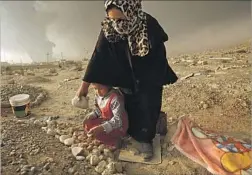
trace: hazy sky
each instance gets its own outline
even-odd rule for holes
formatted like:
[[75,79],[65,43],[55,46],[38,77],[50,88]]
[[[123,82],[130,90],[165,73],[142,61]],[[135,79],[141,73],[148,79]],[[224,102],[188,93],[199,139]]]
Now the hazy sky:
[[[53,57],[60,58],[62,52],[65,58],[72,59],[89,58],[94,48],[100,29],[100,24],[104,17],[104,1],[30,1],[1,1],[1,59],[17,62],[23,61],[28,63],[31,59],[35,61],[46,61],[46,53],[51,53]],[[172,55],[180,53],[195,51],[200,51],[204,49],[232,45],[240,42],[251,37],[251,1],[154,1],[144,1],[143,6],[144,10],[157,18],[160,23],[171,39],[167,42],[168,55]]]

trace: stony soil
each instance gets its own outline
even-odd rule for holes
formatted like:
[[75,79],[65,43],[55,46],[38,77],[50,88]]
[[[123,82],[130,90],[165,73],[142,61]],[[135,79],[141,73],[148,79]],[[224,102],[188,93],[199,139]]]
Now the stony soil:
[[[33,175],[37,174],[44,175],[64,175],[71,174],[75,175],[109,174],[149,175],[165,175],[169,174],[180,175],[205,175],[210,174],[202,167],[188,159],[173,148],[169,140],[176,129],[175,125],[168,126],[169,133],[162,140],[162,156],[163,160],[160,165],[146,165],[135,163],[118,162],[114,153],[104,148],[97,152],[99,144],[85,138],[81,138],[78,134],[81,129],[81,122],[83,118],[91,109],[85,110],[78,109],[71,106],[71,101],[81,81],[82,69],[63,65],[63,68],[49,69],[31,69],[21,74],[2,71],[1,82],[1,101],[8,101],[9,96],[22,92],[30,94],[34,100],[42,91],[48,93],[42,103],[31,109],[32,113],[29,118],[20,120],[13,117],[10,110],[1,108],[1,174],[6,175],[26,174]],[[212,50],[201,53],[172,57],[168,58],[170,64],[180,78],[178,82],[164,88],[162,110],[168,113],[168,119],[170,123],[184,115],[189,117],[202,127],[224,133],[228,133],[245,138],[251,138],[251,83],[251,54],[250,41],[238,46],[221,50]],[[69,135],[73,140],[64,141],[62,135]],[[93,97],[93,89],[90,89],[91,102]],[[84,70],[87,62],[83,62]],[[73,146],[75,151],[73,156]],[[60,134],[62,143],[60,142]]]

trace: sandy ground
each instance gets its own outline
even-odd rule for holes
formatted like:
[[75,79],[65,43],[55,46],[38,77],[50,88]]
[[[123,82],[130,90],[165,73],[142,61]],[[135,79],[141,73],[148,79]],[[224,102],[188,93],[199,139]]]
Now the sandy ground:
[[[162,110],[168,114],[168,119],[174,121],[184,115],[189,117],[202,127],[220,132],[228,133],[246,138],[251,138],[251,87],[251,54],[250,41],[236,47],[215,51],[207,51],[199,54],[185,55],[169,58],[169,63],[180,78],[178,82],[164,88]],[[1,161],[2,165],[1,172],[4,175],[11,175],[20,174],[23,165],[30,165],[41,169],[41,171],[32,173],[36,174],[50,174],[54,175],[61,174],[98,174],[93,171],[94,167],[88,165],[84,162],[76,161],[67,147],[62,144],[55,138],[45,134],[40,127],[36,127],[28,122],[15,119],[12,114],[5,109],[2,109],[1,122],[2,122],[1,131]],[[78,71],[66,67],[61,69],[56,67],[58,75],[46,75],[49,69],[34,69],[30,75],[25,74],[24,76],[17,74],[7,75],[3,72],[1,78],[1,99],[4,99],[3,94],[3,88],[10,84],[21,85],[29,85],[42,88],[47,92],[47,98],[38,106],[31,109],[31,117],[37,119],[47,116],[59,116],[59,122],[75,125],[80,125],[83,118],[89,110],[83,110],[75,108],[71,104],[71,100],[74,96],[81,82],[81,78],[84,72],[87,62],[83,62],[83,66],[84,70]],[[125,163],[125,169],[128,175],[166,175],[170,174],[179,175],[185,175],[190,174],[195,175],[210,174],[204,168],[188,159],[176,150],[168,151],[168,149],[171,144],[169,140],[174,132],[174,128],[168,126],[169,132],[162,141],[162,156],[163,160],[160,165],[146,165],[135,163]],[[39,148],[39,153],[33,154],[30,153]],[[90,90],[91,103],[93,95],[93,89]],[[74,172],[69,171],[69,168],[75,168]],[[44,167],[49,161],[50,167]],[[73,80],[69,79],[77,78]]]

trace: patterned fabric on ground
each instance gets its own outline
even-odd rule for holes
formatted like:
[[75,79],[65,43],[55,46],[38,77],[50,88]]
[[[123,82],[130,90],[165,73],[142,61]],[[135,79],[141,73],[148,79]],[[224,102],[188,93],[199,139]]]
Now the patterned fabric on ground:
[[177,149],[183,154],[192,160],[198,163],[203,166],[209,171],[214,174],[223,175],[247,175],[252,174],[252,147],[251,143],[247,143],[242,140],[233,138],[228,136],[220,135],[214,132],[210,131],[203,130],[196,125],[187,118],[184,118],[179,121],[178,125],[177,130],[172,139],[172,141]]

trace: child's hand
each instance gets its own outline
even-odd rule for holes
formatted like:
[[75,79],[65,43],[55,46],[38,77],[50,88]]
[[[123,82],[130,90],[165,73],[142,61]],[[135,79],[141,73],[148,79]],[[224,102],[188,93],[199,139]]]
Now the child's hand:
[[102,133],[103,131],[104,133],[104,128],[100,125],[98,126],[97,126],[91,129],[90,130],[87,134],[90,135],[94,136],[94,137]]

